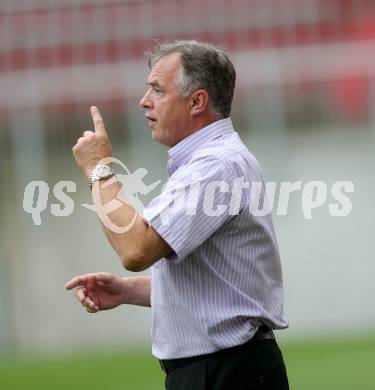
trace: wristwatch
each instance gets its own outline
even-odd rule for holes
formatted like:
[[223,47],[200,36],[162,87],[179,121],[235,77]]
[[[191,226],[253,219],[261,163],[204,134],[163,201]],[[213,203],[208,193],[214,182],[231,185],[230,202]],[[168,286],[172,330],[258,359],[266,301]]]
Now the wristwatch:
[[93,185],[96,181],[101,180],[107,179],[115,175],[115,174],[111,167],[102,164],[98,164],[90,175],[88,181],[90,187],[91,189]]

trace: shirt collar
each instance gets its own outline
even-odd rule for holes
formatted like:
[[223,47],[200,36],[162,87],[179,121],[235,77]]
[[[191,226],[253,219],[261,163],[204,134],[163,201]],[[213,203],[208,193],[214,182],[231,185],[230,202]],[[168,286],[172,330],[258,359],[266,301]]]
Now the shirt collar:
[[171,174],[182,165],[190,159],[194,151],[201,148],[205,144],[210,141],[223,135],[234,131],[231,119],[229,118],[225,118],[212,123],[205,127],[204,127],[190,135],[171,148],[168,152],[169,159],[168,164],[168,168],[169,174]]

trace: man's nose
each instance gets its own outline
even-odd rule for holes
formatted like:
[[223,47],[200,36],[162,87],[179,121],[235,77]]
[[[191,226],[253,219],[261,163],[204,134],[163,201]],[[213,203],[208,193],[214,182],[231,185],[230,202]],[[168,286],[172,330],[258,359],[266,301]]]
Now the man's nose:
[[152,107],[152,101],[150,100],[148,92],[146,92],[144,96],[141,99],[139,103],[140,106],[144,108],[148,108]]

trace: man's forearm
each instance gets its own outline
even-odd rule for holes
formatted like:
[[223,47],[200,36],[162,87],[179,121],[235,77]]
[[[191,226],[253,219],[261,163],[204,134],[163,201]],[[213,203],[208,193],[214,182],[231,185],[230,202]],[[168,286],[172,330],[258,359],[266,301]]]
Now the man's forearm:
[[148,307],[151,307],[151,301],[150,297],[151,293],[151,276],[137,276],[135,277],[126,277],[122,278],[124,282],[124,304],[129,304]]
[[[136,246],[139,241],[145,233],[146,227],[144,222],[141,217],[136,215],[136,211],[130,204],[123,203],[119,208],[108,214],[100,215],[101,210],[97,210],[105,233],[112,246],[121,258],[125,247],[129,251]],[[116,180],[110,185],[105,188],[102,187],[108,180],[104,180],[100,182],[99,193],[97,191],[99,187],[93,188],[93,199],[97,209],[101,207],[102,209],[107,203],[116,199],[121,189],[120,183]],[[126,231],[119,233],[115,231],[111,227],[112,224],[121,231],[127,227],[130,228]],[[99,200],[102,205],[98,205],[95,198],[99,195],[100,196]],[[136,216],[134,223],[133,218]],[[107,219],[108,223],[104,223]]]
[[122,202],[118,208],[107,214],[103,214],[103,206],[112,201],[116,200],[121,187],[120,183],[116,180],[110,179],[113,181],[111,185],[104,187],[105,181],[101,182],[99,192],[97,187],[93,189],[93,199],[95,204],[105,233],[112,246],[119,256],[125,268],[131,271],[141,271],[149,267],[156,261],[169,254],[171,250],[167,244],[160,238],[131,205]]

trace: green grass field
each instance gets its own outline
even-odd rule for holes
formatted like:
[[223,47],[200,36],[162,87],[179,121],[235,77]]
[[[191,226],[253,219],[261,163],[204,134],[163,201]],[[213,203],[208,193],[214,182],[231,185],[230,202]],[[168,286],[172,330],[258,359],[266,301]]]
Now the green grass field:
[[[143,390],[152,390],[163,389],[164,378],[157,361],[152,358],[148,350],[141,350],[125,355],[112,354],[99,351],[94,353],[55,358],[0,358],[0,390],[32,390],[81,390],[85,389],[96,390],[116,390],[120,389]],[[281,344],[288,370],[289,377],[292,390],[375,390],[375,338],[363,340],[353,340],[345,342],[328,342]]]

